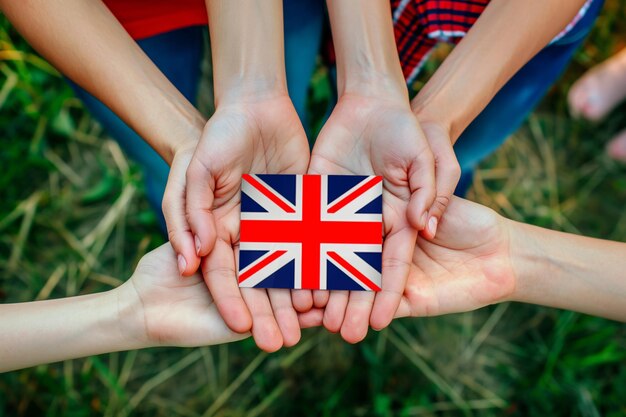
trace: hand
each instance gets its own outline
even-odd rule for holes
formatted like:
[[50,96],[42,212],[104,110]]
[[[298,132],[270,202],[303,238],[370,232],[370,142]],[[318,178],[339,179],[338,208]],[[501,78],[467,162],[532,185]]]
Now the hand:
[[423,114],[417,113],[416,116],[434,157],[436,189],[436,196],[435,201],[428,213],[428,226],[422,231],[422,235],[430,240],[435,237],[438,225],[441,221],[443,215],[453,195],[461,175],[461,170],[453,148],[453,144],[450,135],[450,129],[443,124]]
[[123,332],[135,341],[134,345],[147,346],[167,345],[172,346],[203,346],[230,342],[245,338],[249,334],[237,334],[228,328],[221,317],[213,299],[199,273],[188,277],[180,277],[176,265],[176,257],[171,245],[167,243],[147,254],[142,258],[133,275],[126,283],[114,290],[118,295],[118,305],[123,307],[119,314]]
[[[491,304],[513,299],[518,280],[514,272],[510,251],[509,221],[496,214],[492,209],[453,196],[435,239],[431,240],[418,236],[408,279],[395,317],[422,317],[469,311]],[[321,325],[325,317],[321,309],[315,308],[301,316],[301,327],[312,327]]]
[[409,272],[417,231],[425,228],[428,222],[427,215],[435,196],[434,164],[432,154],[415,117],[410,110],[408,99],[385,99],[353,94],[343,94],[326,124],[320,133],[313,150],[309,172],[319,174],[341,174],[380,175],[384,177],[383,206],[383,218],[385,239],[383,251],[382,274],[383,278],[382,291],[378,293],[355,291],[350,293],[346,291],[314,292],[315,307],[321,307],[327,303],[324,315],[324,326],[335,333],[340,330],[344,339],[352,343],[358,342],[366,336],[369,324],[378,329],[388,325],[397,309]]
[[[300,337],[300,330],[289,290],[283,289],[239,289],[237,284],[236,261],[239,236],[241,179],[243,173],[300,174],[305,173],[309,158],[309,149],[305,133],[287,93],[247,101],[231,102],[218,108],[207,124],[187,170],[186,179],[186,219],[194,236],[197,255],[203,257],[202,270],[208,286],[222,316],[230,328],[238,332],[248,331],[252,326],[252,333],[259,347],[268,351],[278,350],[282,345],[290,346],[296,344]],[[310,291],[293,291],[294,305],[303,311],[311,307],[312,300]]]
[[509,221],[496,214],[492,209],[453,196],[435,239],[431,240],[418,237],[408,281],[396,317],[408,316],[419,317],[469,311],[491,304],[511,299],[516,288],[516,279],[510,253],[510,244]]

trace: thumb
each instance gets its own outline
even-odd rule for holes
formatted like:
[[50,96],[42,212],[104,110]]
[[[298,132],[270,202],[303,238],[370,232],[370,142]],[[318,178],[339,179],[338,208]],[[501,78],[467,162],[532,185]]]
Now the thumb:
[[181,275],[188,276],[192,274],[198,269],[200,260],[194,248],[193,236],[185,215],[185,173],[191,156],[185,155],[181,155],[173,159],[165,190],[162,203],[162,209],[166,222],[169,240],[176,255],[179,272]]
[[212,172],[211,173],[205,163],[198,160],[197,154],[195,154],[190,163],[186,175],[186,216],[193,234],[195,251],[198,256],[205,256],[209,254],[213,247],[217,238],[216,224],[213,214],[214,194],[216,186],[216,182]]
[[421,234],[427,239],[433,239],[435,236],[442,217],[450,202],[455,190],[461,175],[461,170],[449,137],[446,132],[440,129],[439,126],[430,126],[426,124],[422,126],[428,140],[434,157],[436,189],[436,196],[432,205],[428,211],[426,227]]

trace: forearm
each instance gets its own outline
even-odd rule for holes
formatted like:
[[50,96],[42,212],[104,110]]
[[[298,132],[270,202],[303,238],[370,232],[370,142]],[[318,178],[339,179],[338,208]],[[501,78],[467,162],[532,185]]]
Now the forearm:
[[584,237],[545,229],[507,220],[511,233],[511,257],[517,280],[514,300],[577,311],[622,321],[626,321],[626,244]]
[[[119,296],[118,289],[102,293],[54,300],[14,304],[0,305],[0,372],[46,363],[104,353],[147,347],[142,339],[129,337],[127,330],[133,327],[129,308]],[[120,314],[126,315],[124,322],[120,320]]]
[[233,101],[271,98],[278,94],[287,94],[284,54],[284,46],[282,0],[255,0],[251,1],[233,0],[206,0],[209,21],[213,66],[216,107]]
[[421,90],[412,102],[413,109],[422,121],[436,120],[447,127],[451,134],[451,138],[454,143],[463,131],[486,106],[495,95],[514,74],[538,52],[544,47],[572,20],[585,0],[562,1],[558,0],[534,0],[528,1],[492,0],[467,35],[455,48],[432,77]]
[[369,2],[363,2],[359,0],[328,0],[327,2],[335,50],[337,57],[337,80],[339,95],[357,93],[363,95],[387,96],[407,100],[408,94],[400,64],[394,37],[390,5],[388,1],[380,0]]
[[61,0],[52,2],[43,0],[0,0],[2,10],[29,43],[63,73],[101,100],[137,132],[170,164],[176,149],[183,144],[199,138],[205,121],[199,113],[169,81],[139,47],[101,1]]

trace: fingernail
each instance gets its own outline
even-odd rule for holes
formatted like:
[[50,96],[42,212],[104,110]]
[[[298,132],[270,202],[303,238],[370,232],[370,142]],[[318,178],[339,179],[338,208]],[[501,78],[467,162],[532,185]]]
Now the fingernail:
[[184,257],[180,254],[177,256],[178,262],[178,268],[181,275],[183,274],[186,268],[187,264],[187,263]]
[[437,230],[437,226],[438,222],[436,217],[431,217],[428,224],[428,228],[429,232],[433,238],[435,235]]
[[199,255],[200,250],[201,246],[200,240],[199,240],[198,236],[195,236],[194,239],[195,243],[196,253]]
[[426,228],[427,218],[427,213],[423,213],[420,220],[420,227],[424,228],[425,226]]

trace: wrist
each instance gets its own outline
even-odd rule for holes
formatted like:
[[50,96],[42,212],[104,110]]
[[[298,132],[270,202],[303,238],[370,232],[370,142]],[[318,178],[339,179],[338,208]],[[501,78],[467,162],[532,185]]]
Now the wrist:
[[515,290],[511,297],[511,301],[516,301],[530,303],[535,302],[537,292],[542,290],[537,285],[536,278],[549,273],[549,265],[546,264],[545,259],[546,253],[537,237],[532,232],[533,226],[518,222],[509,219],[505,219],[506,226],[509,232],[509,237],[510,243],[509,247],[511,263],[515,279]]
[[248,101],[283,93],[287,91],[284,53],[283,0],[255,0],[244,5],[227,0],[213,0],[207,3],[213,68],[213,79],[216,107],[223,103],[243,100]]
[[151,342],[148,333],[143,302],[132,281],[129,280],[115,289],[108,292],[107,294],[112,300],[110,304],[115,307],[116,331],[124,347],[123,350],[138,349],[154,346],[155,344]]
[[327,3],[334,46],[337,58],[337,85],[339,95],[352,94],[364,96],[389,98],[394,97],[408,102],[408,91],[402,70],[397,50],[392,22],[391,9],[388,2],[378,2],[366,3],[356,0],[328,0]]
[[231,106],[237,106],[260,102],[289,96],[287,89],[287,83],[284,77],[277,75],[272,79],[260,76],[246,77],[242,77],[235,81],[231,80],[227,82],[223,82],[221,87],[215,86],[215,109]]
[[399,79],[392,74],[381,72],[375,70],[359,71],[361,70],[349,71],[345,70],[347,73],[342,76],[338,75],[338,95],[340,99],[343,96],[357,96],[387,100],[409,104],[407,87],[403,78]]
[[462,117],[454,112],[452,108],[442,104],[443,100],[439,101],[435,98],[427,100],[417,95],[411,102],[411,108],[421,126],[428,124],[433,125],[446,132],[446,135],[450,138],[452,145],[456,142],[465,127]]

